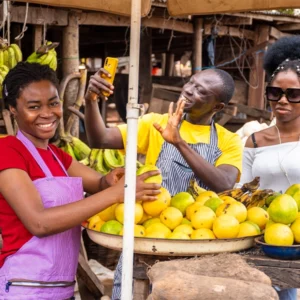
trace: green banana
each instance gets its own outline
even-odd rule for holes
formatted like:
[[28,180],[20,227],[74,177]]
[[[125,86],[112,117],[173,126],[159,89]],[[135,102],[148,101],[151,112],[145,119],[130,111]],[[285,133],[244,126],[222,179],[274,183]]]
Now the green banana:
[[125,157],[121,152],[120,150],[115,150],[115,155],[119,163],[119,165],[123,167],[124,165],[125,167]]
[[[0,70],[7,74],[9,72],[9,68],[5,65],[0,65]],[[0,52],[1,54],[1,50]]]
[[4,62],[4,54],[2,50],[0,50],[0,66],[3,66]]
[[39,55],[35,52],[33,52],[27,59],[26,61],[30,63],[37,63],[38,58],[39,60],[40,55]]
[[94,168],[95,164],[97,161],[97,157],[99,153],[100,149],[96,149],[95,148],[91,149],[91,150],[89,158],[90,166],[92,168]]
[[9,68],[9,54],[7,49],[3,51],[3,64]]
[[104,160],[106,164],[110,169],[114,169],[115,168],[124,166],[124,163],[121,165],[118,158],[116,156],[116,150],[112,149],[105,149],[104,152],[104,156],[103,154]]
[[23,56],[21,50],[17,44],[11,44],[10,47],[11,48],[14,50],[15,56],[17,62],[21,62],[23,60]]
[[16,56],[15,58],[15,53],[13,48],[9,47],[8,50],[9,58],[8,62],[9,64],[9,68],[11,69],[15,67],[17,63]]
[[85,158],[79,161],[79,163],[80,163],[86,166],[89,166],[90,160],[89,162],[89,157],[85,157]]
[[57,57],[56,55],[57,54],[53,55],[51,61],[50,60],[49,66],[52,70],[56,71],[57,67]]
[[103,160],[104,150],[102,149],[100,149],[97,156],[94,168],[96,171],[104,175],[105,175],[110,171],[108,167],[105,163],[104,158]]
[[76,157],[73,150],[72,146],[70,145],[71,144],[66,142],[64,147],[62,149],[67,153],[73,158],[76,159]]
[[50,51],[48,53],[41,56],[39,62],[40,64],[45,65],[49,65],[54,56],[54,53]]
[[78,138],[76,137],[72,137],[72,141],[70,143],[72,147],[77,160],[79,161],[90,155],[91,149],[83,142]]

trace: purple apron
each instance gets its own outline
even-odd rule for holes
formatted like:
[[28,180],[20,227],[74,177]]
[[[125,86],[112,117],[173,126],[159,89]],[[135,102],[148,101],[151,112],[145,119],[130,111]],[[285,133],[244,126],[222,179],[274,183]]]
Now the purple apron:
[[[73,296],[76,272],[77,268],[80,244],[81,230],[80,226],[78,226],[64,232],[41,238],[34,236],[26,243],[14,254],[6,258],[4,264],[0,270],[0,300],[16,300],[58,300],[67,299]],[[82,178],[69,177],[63,165],[50,148],[48,148],[52,153],[65,173],[67,177],[53,177],[49,169],[33,144],[19,131],[17,137],[25,146],[33,156],[43,171],[46,177],[38,179],[33,182],[40,195],[45,208],[55,207],[75,202],[83,198],[83,193]]]

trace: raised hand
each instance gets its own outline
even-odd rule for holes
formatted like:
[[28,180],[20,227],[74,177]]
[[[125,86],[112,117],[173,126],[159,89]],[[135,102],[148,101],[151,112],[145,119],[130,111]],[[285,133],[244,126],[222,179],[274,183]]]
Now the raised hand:
[[179,128],[178,127],[181,121],[185,104],[185,100],[181,99],[177,102],[177,106],[175,112],[173,112],[174,103],[172,102],[169,107],[169,113],[168,111],[169,116],[167,124],[165,128],[162,128],[159,124],[155,123],[153,125],[160,133],[166,142],[170,143],[174,145],[182,140],[179,132]]
[[101,76],[102,74],[108,77],[112,77],[111,76],[108,71],[103,68],[101,68],[101,69],[91,76],[89,82],[85,98],[87,101],[92,100],[97,100],[98,97],[103,98],[101,99],[107,100],[108,98],[103,95],[101,91],[105,91],[111,94],[113,94],[114,86],[109,83],[106,79]]

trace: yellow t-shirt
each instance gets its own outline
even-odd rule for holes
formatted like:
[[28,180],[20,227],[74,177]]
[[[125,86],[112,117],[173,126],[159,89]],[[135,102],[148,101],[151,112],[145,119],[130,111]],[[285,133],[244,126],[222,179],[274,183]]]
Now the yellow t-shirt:
[[[138,120],[138,129],[137,152],[146,155],[146,164],[155,165],[162,147],[164,140],[159,132],[154,128],[153,123],[157,123],[164,128],[166,126],[168,119],[168,114],[164,114],[148,113]],[[222,153],[215,163],[215,167],[225,164],[231,165],[235,167],[239,170],[239,175],[241,174],[242,166],[242,143],[240,137],[236,134],[229,131],[216,123],[216,127],[218,138],[218,147]],[[210,126],[206,125],[194,125],[184,120],[181,125],[180,130],[181,138],[190,144],[203,143],[209,144],[210,138]],[[127,128],[127,124],[118,126],[123,139],[124,147],[126,146]]]

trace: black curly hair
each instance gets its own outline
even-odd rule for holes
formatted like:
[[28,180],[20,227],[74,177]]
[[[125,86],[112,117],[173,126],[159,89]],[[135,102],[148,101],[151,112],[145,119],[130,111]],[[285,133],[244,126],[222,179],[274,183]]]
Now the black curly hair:
[[300,36],[298,35],[294,35],[296,36],[284,37],[278,40],[273,44],[269,47],[264,56],[264,62],[263,66],[267,74],[269,81],[272,81],[276,74],[282,71],[291,70],[295,72],[300,77]]
[[222,92],[219,96],[219,101],[222,102],[227,105],[233,96],[235,88],[235,84],[233,79],[231,75],[225,71],[220,69],[214,68],[215,69],[210,69],[215,72],[217,76],[221,79],[223,87]]
[[3,97],[4,103],[7,108],[10,106],[15,108],[17,105],[17,99],[19,98],[20,94],[25,87],[34,82],[38,82],[44,80],[50,81],[57,89],[59,85],[59,82],[55,72],[47,65],[41,65],[37,63],[20,62],[12,69],[7,74],[3,83]]

